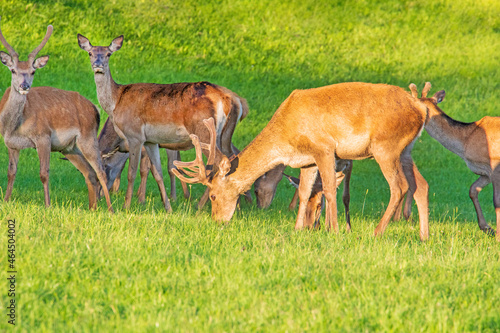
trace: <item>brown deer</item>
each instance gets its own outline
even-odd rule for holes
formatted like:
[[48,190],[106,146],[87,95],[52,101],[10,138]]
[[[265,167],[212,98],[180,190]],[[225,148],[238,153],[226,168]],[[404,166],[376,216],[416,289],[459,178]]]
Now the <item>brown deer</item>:
[[[108,117],[98,137],[99,148],[101,152],[108,181],[108,188],[111,191],[118,191],[120,183],[120,176],[129,157],[128,151],[127,151],[123,141],[118,135],[114,129],[112,122]],[[145,202],[146,188],[147,177],[151,168],[151,163],[144,148],[141,153],[140,170],[140,177],[141,179],[139,188],[137,192],[138,200],[141,204]],[[175,175],[169,170],[174,167],[173,160],[180,160],[180,152],[172,150],[166,149],[168,160],[168,171],[170,179],[170,199],[176,201],[176,192]],[[183,193],[185,198],[189,198],[189,192],[186,184],[181,182]]]
[[[438,107],[438,103],[442,102],[445,96],[445,90],[437,91],[432,97],[428,98],[427,95],[431,88],[431,83],[427,82],[424,88],[420,99],[428,109],[428,119],[425,126],[427,132],[447,149],[461,157],[471,171],[480,176],[470,187],[469,195],[474,205],[477,215],[479,228],[489,234],[494,234],[495,230],[490,227],[483,214],[478,198],[479,193],[488,183],[493,183],[493,201],[496,213],[496,240],[500,241],[500,196],[500,117],[484,117],[477,121],[469,123],[460,122],[451,118]],[[405,206],[405,216],[410,216],[412,199],[410,191],[407,198]],[[411,83],[410,88],[414,97],[418,96],[417,87]]]
[[[212,217],[217,220],[229,221],[233,215],[239,193],[248,190],[256,179],[267,171],[281,164],[301,169],[299,191],[300,204],[295,229],[304,228],[305,210],[318,169],[322,179],[323,189],[327,204],[325,221],[327,230],[338,231],[336,197],[336,175],[334,171],[336,159],[354,159],[375,158],[390,186],[391,196],[387,209],[375,231],[376,235],[382,234],[410,186],[414,191],[420,218],[420,239],[428,240],[428,185],[417,169],[411,157],[412,147],[423,129],[428,109],[417,99],[398,87],[381,84],[356,83],[339,84],[318,88],[294,91],[281,105],[263,130],[232,162],[238,165],[231,174],[231,161],[226,156],[220,161],[218,173],[213,177],[208,173],[201,157],[201,147],[208,148],[206,144],[201,145],[196,135],[190,135],[197,152],[197,158],[192,162],[174,162],[188,177],[176,170],[172,170],[181,180],[192,183],[201,182],[210,188],[210,198],[212,202]],[[210,146],[215,150],[215,140],[212,136]],[[216,130],[210,129],[213,137]]]
[[[43,184],[46,207],[50,206],[49,177],[50,151],[60,151],[84,175],[89,194],[89,209],[95,209],[97,205],[97,179],[102,186],[106,186],[106,179],[97,146],[97,132],[99,124],[99,113],[95,106],[88,100],[76,92],[66,91],[50,87],[31,87],[36,70],[45,66],[49,59],[48,55],[36,58],[39,52],[47,42],[51,35],[53,27],[49,25],[45,36],[41,43],[29,55],[27,61],[20,61],[17,52],[8,44],[0,29],[0,40],[9,53],[0,51],[1,62],[12,72],[11,86],[7,89],[0,102],[0,130],[9,153],[8,180],[5,201],[9,200],[12,193],[14,181],[16,176],[20,150],[28,148],[36,148],[40,162],[40,178]],[[107,188],[104,192],[109,211],[113,211]]]
[[110,56],[122,47],[123,35],[115,38],[109,46],[92,46],[87,38],[78,33],[78,45],[89,54],[97,90],[97,96],[102,108],[107,112],[119,137],[123,139],[129,154],[128,184],[124,207],[128,208],[131,202],[133,187],[141,154],[141,150],[144,145],[151,162],[153,175],[159,187],[164,206],[167,211],[172,210],[165,190],[159,154],[159,145],[172,150],[185,150],[193,148],[190,135],[194,134],[206,141],[209,141],[209,133],[201,121],[212,117],[216,120],[217,146],[216,161],[220,161],[222,154],[232,156],[231,138],[238,120],[244,118],[248,112],[247,101],[226,88],[206,82],[165,84],[140,83],[123,85],[117,84],[111,76],[109,65]]
[[[319,222],[324,205],[324,201],[323,188],[320,175],[317,175],[312,190],[311,195],[307,203],[304,222],[305,227],[319,228]],[[337,183],[336,185],[338,188],[344,179],[343,196],[342,195],[345,211],[347,231],[351,230],[349,207],[350,201],[350,181],[352,170],[352,161],[348,160],[336,160],[336,179]],[[293,198],[289,205],[289,210],[295,209],[299,196],[298,190],[300,182],[298,178],[283,174],[296,189]]]

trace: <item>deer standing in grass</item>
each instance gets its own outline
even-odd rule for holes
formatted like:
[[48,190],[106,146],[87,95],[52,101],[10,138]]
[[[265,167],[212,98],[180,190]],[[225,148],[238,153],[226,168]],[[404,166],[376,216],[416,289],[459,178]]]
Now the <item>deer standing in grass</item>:
[[[446,148],[461,157],[471,171],[480,176],[470,187],[469,194],[476,210],[479,228],[486,233],[494,234],[495,232],[486,221],[479,203],[478,194],[489,183],[493,183],[493,201],[496,213],[496,240],[500,241],[500,196],[500,117],[484,117],[476,122],[466,123],[454,120],[441,110],[438,105],[445,97],[445,90],[438,91],[431,98],[426,97],[432,85],[428,81],[424,88],[420,99],[428,109],[428,120],[425,125],[426,131]],[[405,209],[405,217],[411,213],[411,196],[409,195],[406,201]],[[418,96],[417,87],[411,83],[410,88],[414,97]]]
[[125,145],[129,153],[128,183],[124,207],[130,207],[134,184],[143,145],[152,163],[151,170],[160,190],[165,209],[171,211],[170,204],[164,187],[159,152],[159,145],[172,150],[187,150],[193,147],[190,137],[192,133],[208,142],[210,134],[201,121],[212,117],[217,120],[216,129],[217,143],[215,160],[220,161],[223,154],[227,156],[233,155],[231,140],[237,122],[248,113],[247,101],[226,88],[206,82],[165,84],[140,83],[123,85],[117,84],[111,76],[109,65],[110,56],[122,47],[123,36],[116,37],[109,46],[92,46],[87,38],[78,33],[78,45],[89,54],[94,75],[99,103],[109,116],[119,137],[125,141]]
[[[118,191],[120,183],[120,176],[129,157],[128,151],[125,146],[124,141],[117,134],[109,117],[105,123],[98,137],[99,148],[102,155],[103,160],[108,181],[108,188],[111,191]],[[137,193],[139,203],[145,203],[147,177],[151,168],[151,163],[144,148],[141,153],[140,170],[140,185]],[[176,201],[176,192],[175,175],[169,170],[174,167],[173,160],[180,160],[180,152],[172,150],[166,149],[168,160],[168,171],[170,179],[170,197],[172,201]],[[189,198],[190,193],[185,183],[181,182],[183,193],[185,198]]]
[[[319,228],[321,213],[324,207],[324,198],[321,178],[318,174],[313,185],[310,197],[307,202],[304,221],[304,226],[310,228]],[[342,196],[345,212],[347,232],[351,231],[350,214],[349,210],[350,198],[350,181],[352,170],[352,161],[348,160],[337,160],[335,171],[336,173],[337,189],[344,180],[344,184]],[[283,174],[296,189],[293,198],[289,205],[289,210],[295,209],[299,198],[299,192],[298,190],[300,182],[298,178]]]
[[36,148],[40,162],[40,178],[43,184],[46,207],[50,206],[49,177],[50,151],[60,151],[84,175],[89,194],[89,209],[95,209],[97,205],[97,179],[103,187],[109,211],[113,211],[106,185],[106,179],[97,145],[97,132],[99,124],[99,113],[95,106],[88,100],[76,92],[66,91],[50,87],[31,87],[36,70],[45,66],[49,59],[48,55],[35,58],[51,36],[53,28],[49,25],[45,36],[41,43],[29,55],[27,61],[20,61],[19,56],[6,40],[0,29],[0,40],[7,50],[8,54],[0,50],[1,61],[12,72],[11,85],[6,91],[0,102],[0,130],[9,153],[8,180],[5,201],[9,200],[12,193],[14,181],[16,176],[20,150],[28,148]]
[[[267,171],[281,164],[301,169],[299,192],[300,203],[295,229],[303,229],[306,207],[318,170],[321,176],[324,194],[327,202],[325,223],[327,230],[338,231],[336,197],[336,182],[335,163],[336,159],[348,160],[374,158],[378,163],[390,187],[391,197],[387,208],[375,231],[376,235],[382,234],[409,188],[414,192],[420,219],[420,239],[428,240],[428,185],[417,169],[411,157],[412,147],[423,129],[427,116],[427,109],[420,101],[398,87],[381,84],[357,83],[337,84],[319,88],[295,91],[281,104],[264,130],[232,161],[238,164],[231,174],[231,161],[223,156],[219,166],[219,172],[211,178],[201,158],[201,149],[208,144],[201,145],[196,135],[190,135],[197,150],[197,158],[192,162],[173,162],[177,167],[182,169],[190,179],[176,170],[172,170],[181,180],[192,183],[201,182],[210,188],[210,198],[212,202],[212,217],[217,220],[229,221],[233,215],[239,193],[248,190],[256,179]],[[215,141],[213,137],[209,146],[215,148]]]

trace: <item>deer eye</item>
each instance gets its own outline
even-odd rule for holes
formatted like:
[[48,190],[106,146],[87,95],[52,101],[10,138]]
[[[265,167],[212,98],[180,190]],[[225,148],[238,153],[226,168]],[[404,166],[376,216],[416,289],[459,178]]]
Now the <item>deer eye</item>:
[[35,73],[35,71],[33,71],[32,70],[31,75],[34,75]]
[[108,57],[112,56],[111,55],[111,53],[109,52],[105,55]]
[[216,197],[216,196],[212,194],[210,197],[211,201],[215,201]]
[[12,74],[16,74],[16,71],[13,69],[11,69]]
[[92,56],[94,54],[91,52],[89,52],[89,56]]

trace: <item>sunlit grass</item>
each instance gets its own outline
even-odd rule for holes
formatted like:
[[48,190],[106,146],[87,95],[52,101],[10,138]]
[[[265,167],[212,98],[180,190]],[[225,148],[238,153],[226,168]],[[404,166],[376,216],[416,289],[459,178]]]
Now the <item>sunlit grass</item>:
[[[383,237],[373,238],[374,230],[388,202],[389,189],[375,161],[355,161],[351,191],[352,233],[345,233],[343,210],[339,209],[340,234],[330,234],[325,231],[293,231],[295,214],[287,209],[294,189],[283,180],[270,210],[261,211],[244,202],[229,225],[212,222],[209,206],[197,215],[196,204],[204,189],[199,184],[191,187],[192,199],[174,202],[172,215],[164,212],[155,182],[149,178],[147,202],[142,207],[134,197],[130,210],[123,210],[124,190],[111,196],[117,214],[109,214],[102,200],[97,211],[88,211],[87,190],[82,176],[56,153],[52,154],[50,179],[52,207],[45,209],[35,150],[22,151],[11,203],[0,203],[0,222],[14,217],[17,222],[18,331],[292,331],[499,331],[500,327],[499,303],[500,251],[495,240],[479,231],[467,190],[476,178],[461,160],[424,133],[415,146],[412,156],[429,185],[431,239],[424,244],[418,240],[418,223],[402,221],[391,223]],[[49,85],[81,93],[97,104],[94,82],[87,54],[78,47],[76,35],[81,32],[96,45],[108,45],[114,37],[125,34],[124,46],[111,57],[111,70],[115,81],[164,83],[205,80],[228,87],[248,100],[251,113],[236,129],[233,142],[242,149],[264,127],[278,106],[294,89],[314,87],[345,81],[383,82],[407,88],[412,81],[421,89],[425,80],[434,83],[432,93],[445,88],[446,98],[441,107],[453,117],[466,122],[498,114],[500,5],[499,1],[270,1],[128,1],[51,0],[33,1],[5,0],[0,2],[1,30],[23,59],[39,43],[48,24],[54,24],[54,33],[42,53],[51,55],[48,65],[36,73],[34,86]],[[0,143],[0,195],[6,191],[8,158],[6,146]],[[480,194],[487,220],[494,221],[491,186]],[[10,71],[0,66],[0,93],[10,85]],[[4,317],[0,322],[0,331],[9,328]],[[9,301],[4,291],[0,298],[3,307]],[[6,237],[1,237],[0,248],[6,251]],[[183,159],[193,158],[193,152],[184,152]]]

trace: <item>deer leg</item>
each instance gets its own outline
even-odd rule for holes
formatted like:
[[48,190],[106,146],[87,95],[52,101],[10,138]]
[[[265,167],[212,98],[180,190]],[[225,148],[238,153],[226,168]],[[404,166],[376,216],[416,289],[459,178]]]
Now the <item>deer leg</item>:
[[140,184],[139,188],[137,192],[138,200],[139,203],[144,204],[146,200],[146,193],[147,179],[149,172],[151,168],[151,162],[146,151],[143,146],[143,148],[141,154],[140,168],[139,174],[140,172]]
[[492,179],[493,187],[493,198],[496,216],[496,241],[500,242],[500,171],[498,167],[493,171],[493,174],[491,178]]
[[120,184],[121,180],[121,174],[123,170],[124,166],[123,167],[119,175],[118,175],[110,188],[110,190],[108,191],[115,193],[119,191]]
[[326,200],[325,219],[325,223],[327,231],[331,231],[338,232],[337,209],[337,203],[336,199],[337,185],[335,167],[335,157],[327,154],[316,159],[316,163],[322,180],[323,194]]
[[290,211],[295,209],[295,206],[296,208],[299,197],[299,191],[297,188],[294,193],[293,197],[290,203],[288,208]]
[[305,223],[307,207],[308,201],[311,195],[313,185],[315,183],[318,172],[318,168],[314,166],[314,167],[305,168],[301,168],[299,186],[298,190],[299,202],[299,206],[295,228],[296,230],[301,229],[305,227]]
[[375,157],[389,185],[391,194],[389,203],[385,212],[380,222],[375,230],[375,235],[382,235],[384,232],[389,222],[393,216],[397,207],[408,190],[408,183],[404,174],[399,155],[395,156],[393,155],[383,159]]
[[168,160],[168,172],[170,180],[170,198],[172,201],[176,201],[177,197],[176,196],[176,189],[175,176],[171,170],[173,168],[175,168],[173,162],[179,158],[180,156],[179,152],[177,151],[166,149]]
[[429,238],[429,229],[428,218],[429,214],[428,201],[428,184],[420,173],[411,157],[409,153],[407,153],[402,156],[402,164],[406,179],[408,183],[409,189],[407,193],[404,214],[405,219],[408,220],[411,214],[411,206],[414,196],[416,202],[419,215],[420,233],[420,238],[423,242]]
[[343,193],[342,198],[345,210],[346,224],[347,231],[350,232],[351,230],[350,214],[349,210],[350,200],[350,182],[352,171],[352,166],[353,166],[352,162],[350,162],[344,171],[345,178],[344,179]]
[[[190,192],[189,192],[187,184],[183,181],[180,181],[183,192],[184,198],[187,199],[190,197]],[[171,168],[169,165],[169,172],[171,179],[171,184],[175,184],[176,178],[174,174],[172,173]],[[176,155],[172,162],[176,160],[181,161],[181,156],[179,151],[176,151]],[[173,168],[176,168],[174,165]],[[170,164],[170,160],[169,158],[169,162]]]
[[107,185],[107,179],[106,174],[103,167],[103,163],[99,151],[97,142],[93,136],[93,139],[84,137],[79,137],[76,142],[77,146],[87,163],[90,164],[92,170],[97,176],[98,182],[92,178],[88,178],[92,181],[94,181],[97,190],[97,183],[99,182],[101,186],[107,205],[108,211],[114,213],[110,199],[109,193]]
[[141,150],[144,142],[130,138],[128,143],[129,149],[129,165],[127,178],[128,182],[127,187],[125,198],[124,208],[128,209],[130,206],[133,193],[133,189],[138,167],[139,167],[139,163],[141,156]]
[[478,197],[479,192],[487,185],[491,182],[489,177],[483,175],[478,178],[471,186],[469,191],[469,195],[474,205],[477,215],[479,228],[486,233],[491,234],[495,232],[486,221],[481,208]]
[[171,212],[172,210],[169,199],[167,196],[163,180],[163,176],[160,157],[158,144],[146,143],[145,146],[148,155],[151,162],[151,170],[154,177],[158,185],[160,192],[162,201],[167,212]]
[[49,178],[50,156],[50,151],[51,145],[49,140],[45,140],[42,142],[37,142],[36,148],[40,163],[40,178],[44,188],[45,207],[50,207]]
[[79,154],[75,153],[76,154],[65,154],[65,157],[83,174],[88,190],[89,209],[94,211],[97,207],[97,186],[96,188],[97,181],[97,177],[95,173],[89,163]]
[[9,201],[13,189],[13,185],[16,177],[18,161],[19,161],[19,150],[15,149],[8,148],[9,157],[8,174],[8,183],[6,193],[4,199],[5,201]]

